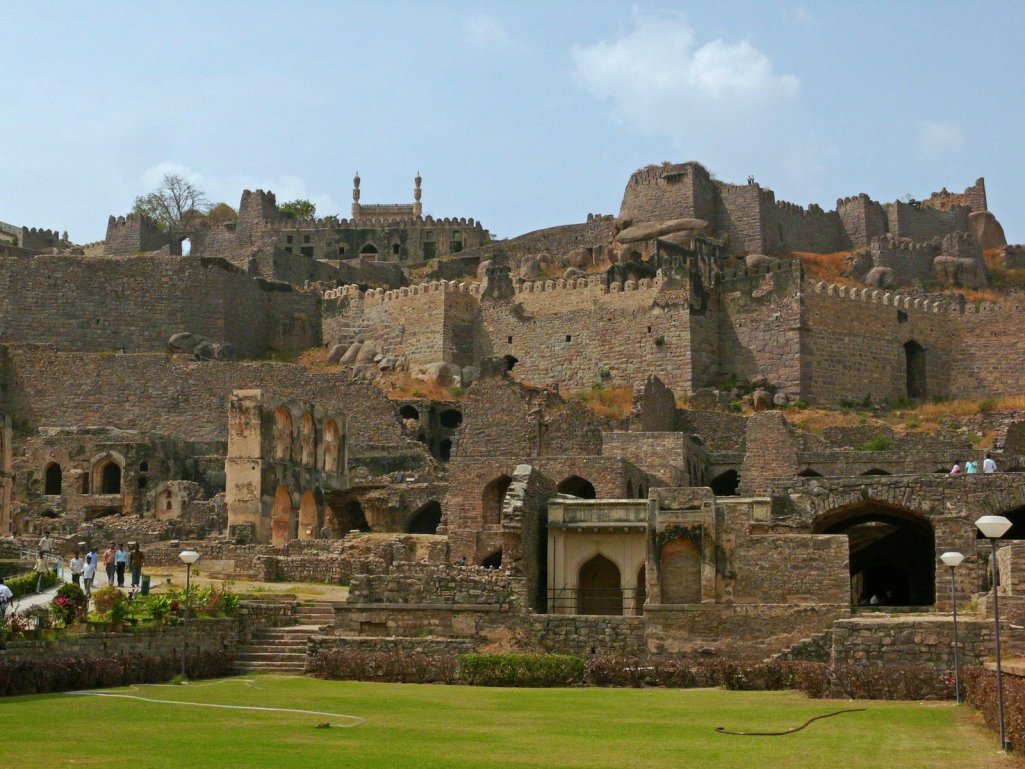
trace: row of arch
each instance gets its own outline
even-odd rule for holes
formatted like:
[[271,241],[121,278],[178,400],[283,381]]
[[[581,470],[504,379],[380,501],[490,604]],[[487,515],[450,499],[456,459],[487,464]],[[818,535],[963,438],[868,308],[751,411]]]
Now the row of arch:
[[[122,490],[122,465],[112,454],[106,454],[94,460],[88,473],[82,473],[80,493],[110,495],[120,494]],[[50,462],[44,469],[43,477],[44,495],[51,496],[60,496],[63,492],[63,467],[57,462]],[[141,462],[139,472],[146,472],[148,467],[146,462]],[[140,487],[144,485],[145,478],[140,478]]]
[[[278,407],[274,413],[274,460],[293,462],[308,466],[317,466],[317,425],[311,413],[304,413],[300,419],[299,440],[299,456],[295,457],[294,438],[294,427],[291,413],[285,407]],[[329,419],[324,425],[322,437],[323,451],[320,467],[326,472],[339,473],[339,461],[344,454],[343,437],[336,422]]]

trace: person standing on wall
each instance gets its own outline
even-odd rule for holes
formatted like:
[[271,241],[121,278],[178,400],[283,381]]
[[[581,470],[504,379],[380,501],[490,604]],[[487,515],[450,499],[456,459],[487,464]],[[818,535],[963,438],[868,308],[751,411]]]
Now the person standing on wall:
[[81,552],[76,550],[74,557],[70,562],[70,571],[73,584],[81,586],[81,580],[85,566],[85,561],[81,556]]
[[103,560],[108,586],[113,585],[116,571],[115,560],[116,556],[115,543],[111,542],[110,546],[103,554]]
[[124,548],[124,544],[119,542],[115,555],[115,565],[117,580],[117,586],[120,588],[124,586],[124,582],[125,572],[128,561],[128,555]]
[[983,464],[983,472],[986,474],[991,474],[996,472],[997,468],[996,462],[992,458],[991,453],[987,452]]
[[140,587],[141,581],[141,571],[144,564],[144,554],[140,549],[140,545],[136,541],[129,557],[129,564],[131,571],[131,587],[135,588]]

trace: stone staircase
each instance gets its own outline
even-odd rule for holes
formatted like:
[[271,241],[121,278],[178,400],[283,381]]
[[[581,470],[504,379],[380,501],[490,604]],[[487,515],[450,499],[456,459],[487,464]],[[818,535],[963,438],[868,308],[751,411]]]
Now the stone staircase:
[[308,638],[319,633],[322,626],[334,626],[334,610],[331,602],[312,602],[299,605],[293,615],[298,624],[288,626],[254,629],[250,642],[239,649],[235,666],[238,673],[265,672],[302,675],[305,670]]

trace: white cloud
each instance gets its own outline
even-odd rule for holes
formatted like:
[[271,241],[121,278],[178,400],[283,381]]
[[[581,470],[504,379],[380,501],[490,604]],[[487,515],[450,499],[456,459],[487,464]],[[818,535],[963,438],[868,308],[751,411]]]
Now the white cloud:
[[964,143],[964,132],[957,124],[941,121],[927,123],[922,129],[919,136],[921,149],[928,155],[937,155],[959,149]]
[[486,50],[510,50],[513,46],[512,38],[494,18],[485,14],[475,13],[468,18],[464,26],[466,40],[475,47]]
[[243,189],[260,189],[273,192],[279,204],[294,199],[307,199],[315,204],[318,217],[333,214],[345,217],[349,215],[348,209],[343,210],[329,194],[314,194],[309,191],[304,180],[300,176],[288,175],[260,178],[244,175],[218,176],[202,172],[185,165],[164,161],[145,170],[141,177],[147,191],[158,187],[166,174],[176,174],[188,180],[202,190],[211,202],[226,202],[237,209]]
[[590,93],[611,103],[613,114],[617,119],[645,131],[666,133],[674,138],[688,134],[683,123],[726,123],[738,119],[761,120],[768,113],[796,99],[800,86],[800,80],[794,75],[776,73],[769,58],[745,39],[735,43],[719,38],[697,45],[695,31],[682,15],[636,16],[633,31],[614,39],[572,48],[574,78]]

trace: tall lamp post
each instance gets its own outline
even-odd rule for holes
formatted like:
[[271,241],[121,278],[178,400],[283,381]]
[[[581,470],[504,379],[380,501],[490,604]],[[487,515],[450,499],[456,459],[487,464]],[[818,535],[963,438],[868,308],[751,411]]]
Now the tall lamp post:
[[942,562],[950,568],[952,613],[953,619],[953,641],[956,703],[961,703],[960,688],[960,671],[959,648],[956,603],[956,582],[955,573],[956,567],[963,562],[964,557],[960,552],[950,551],[943,553],[940,557]]
[[991,558],[996,651],[996,667],[1000,746],[1002,750],[1007,750],[1005,729],[1004,702],[1002,684],[1001,649],[998,591],[999,573],[997,563],[997,540],[1001,537],[1011,528],[1012,524],[1006,517],[998,516],[982,516],[976,521],[976,525],[985,538],[989,539],[991,543]]
[[184,680],[187,675],[186,668],[189,608],[190,594],[190,583],[191,567],[200,557],[198,552],[194,550],[184,550],[179,554],[179,558],[186,564],[186,578],[184,618],[183,623],[183,645],[181,663],[181,675]]

